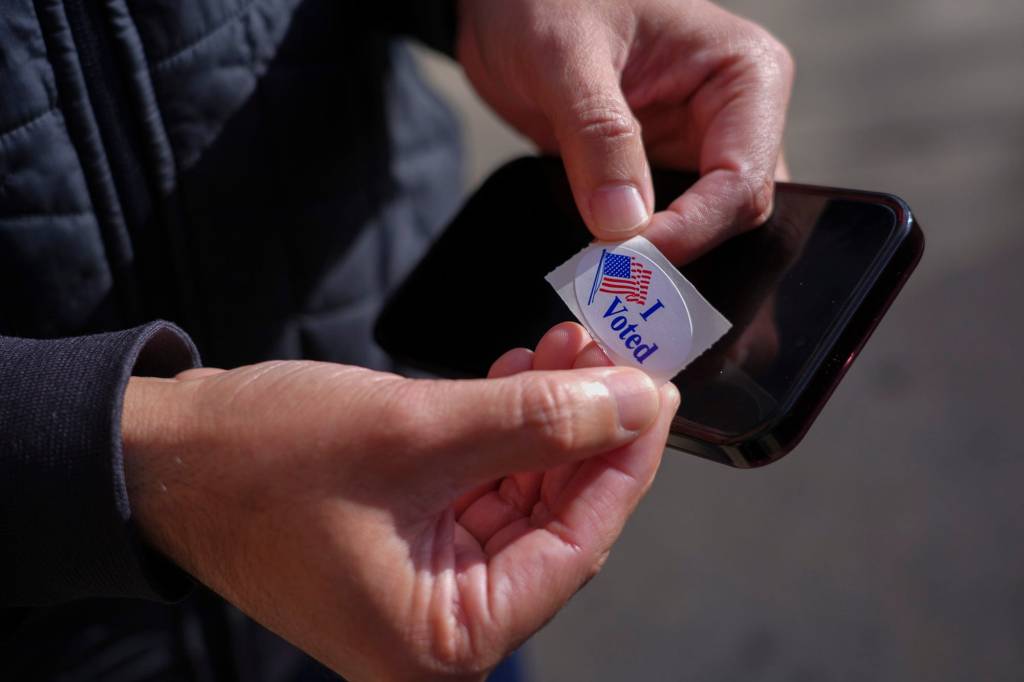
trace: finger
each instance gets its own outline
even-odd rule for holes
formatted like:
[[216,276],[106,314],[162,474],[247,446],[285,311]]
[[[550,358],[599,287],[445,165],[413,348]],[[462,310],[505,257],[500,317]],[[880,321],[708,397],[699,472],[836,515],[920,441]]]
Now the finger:
[[524,348],[517,348],[509,351],[498,358],[492,365],[488,373],[488,378],[501,378],[514,375],[519,373],[533,369],[533,352]]
[[226,371],[222,369],[209,367],[203,367],[186,370],[178,374],[175,378],[180,381],[186,381],[200,379],[220,374]]
[[560,466],[545,475],[541,484],[539,500],[549,505],[554,501],[558,499],[568,484],[576,474],[584,462],[574,462]]
[[581,544],[590,544],[600,551],[607,551],[618,536],[625,522],[653,481],[662,457],[670,426],[680,403],[678,389],[670,382],[660,389],[662,408],[655,426],[634,443],[606,455],[585,460],[577,473],[567,484],[559,499],[551,501],[549,509],[553,522],[562,524],[565,530]]
[[[521,472],[509,476],[499,482],[485,483],[459,498],[455,504],[456,516],[459,522],[482,546],[500,528],[528,513],[538,496],[545,476],[543,472]],[[536,355],[523,348],[506,353],[492,368],[489,378],[499,378],[531,369],[546,370],[557,370],[570,368],[578,353],[591,340],[589,335],[578,323],[567,322],[557,325],[547,332],[538,344]]]
[[678,402],[678,394],[670,383],[662,389],[663,405],[655,425],[634,443],[614,453],[585,461],[555,508],[549,510],[538,504],[533,518],[520,521],[500,531],[488,542],[485,551],[491,558],[489,563],[491,614],[496,622],[507,623],[512,632],[530,633],[550,618],[588,580],[597,572],[628,517],[650,485],[660,463],[670,423]]
[[774,180],[781,148],[784,124],[793,80],[793,62],[786,49],[762,29],[751,28],[746,39],[736,41],[736,52],[720,60],[721,65],[692,99],[691,112],[696,125],[703,132],[700,150],[700,180],[653,219],[644,234],[676,264],[691,260],[736,234],[761,224],[771,215],[774,193]]
[[523,489],[519,486],[516,477],[509,476],[503,479],[496,487],[482,495],[457,516],[458,523],[472,535],[482,548],[496,532],[521,519],[528,517],[538,497],[537,489]]
[[538,343],[533,365],[535,370],[554,370],[571,368],[580,351],[592,341],[588,332],[579,324],[572,322],[564,322],[554,327],[546,333]]
[[590,342],[579,354],[574,362],[573,367],[578,369],[583,368],[601,367],[612,366],[612,362],[596,342]]
[[[492,366],[488,374],[488,378],[502,378],[533,369],[533,352],[524,348],[517,348],[507,352],[498,359]],[[460,496],[453,504],[457,519],[468,510],[474,506],[477,501],[498,488],[500,481],[488,481],[477,486]],[[529,486],[529,479],[524,479],[523,483]],[[538,475],[526,474],[526,477]]]
[[551,122],[579,210],[590,230],[599,239],[618,241],[638,234],[648,223],[653,207],[653,191],[640,126],[624,97],[607,38],[602,39],[601,29],[590,30],[580,26],[580,35],[568,37],[555,48],[556,54],[535,76],[540,87],[542,108]]
[[458,497],[452,505],[456,518],[458,518],[468,510],[472,508],[479,500],[497,489],[501,481],[489,481],[475,487]]
[[[591,369],[547,372],[527,372],[502,379],[470,381],[433,381],[401,382],[401,397],[394,402],[402,408],[403,432],[415,432],[418,437],[413,444],[406,439],[384,446],[413,457],[412,465],[423,468],[428,481],[443,476],[460,490],[516,472],[545,470],[619,447],[636,439],[656,419],[661,401],[653,380],[640,371],[628,368]],[[441,463],[438,452],[447,456]]]

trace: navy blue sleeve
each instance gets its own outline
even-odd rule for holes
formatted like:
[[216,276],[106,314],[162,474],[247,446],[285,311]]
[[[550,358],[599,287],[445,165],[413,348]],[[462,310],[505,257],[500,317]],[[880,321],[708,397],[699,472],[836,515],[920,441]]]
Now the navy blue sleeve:
[[133,526],[123,467],[120,425],[124,392],[130,375],[168,377],[199,364],[198,352],[185,333],[170,323],[156,322],[127,331],[55,340],[32,340],[0,336],[0,607],[48,605],[86,597],[134,597],[170,601],[184,597],[193,584],[190,578],[142,542]]

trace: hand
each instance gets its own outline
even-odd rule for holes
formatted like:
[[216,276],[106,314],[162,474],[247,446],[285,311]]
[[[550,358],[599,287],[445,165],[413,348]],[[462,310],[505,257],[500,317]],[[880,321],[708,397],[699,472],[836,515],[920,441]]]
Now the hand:
[[[642,232],[676,263],[690,260],[737,232],[761,224],[771,213],[775,173],[784,172],[780,154],[785,115],[793,77],[793,61],[784,47],[763,29],[704,0],[461,0],[458,54],[468,76],[481,96],[505,119],[547,151],[562,154],[580,212],[596,238],[618,241]],[[654,203],[648,160],[661,167],[698,169],[702,178],[663,212],[650,218]]]
[[626,519],[653,479],[679,398],[672,385],[657,389],[646,375],[631,369],[603,367],[562,371],[574,365],[607,363],[578,325],[563,325],[548,333],[534,353],[513,350],[495,363],[490,379],[477,381],[416,381],[352,367],[308,362],[268,363],[230,371],[194,370],[174,380],[132,379],[126,397],[123,424],[129,492],[135,516],[149,542],[257,620],[350,679],[419,679],[481,676],[552,617],[601,566]]

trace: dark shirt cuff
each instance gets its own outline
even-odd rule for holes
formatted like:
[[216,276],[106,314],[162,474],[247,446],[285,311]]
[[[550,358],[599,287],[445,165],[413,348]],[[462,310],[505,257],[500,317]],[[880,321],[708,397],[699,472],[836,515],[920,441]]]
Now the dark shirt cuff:
[[189,577],[145,545],[133,526],[124,473],[120,424],[124,394],[130,375],[166,377],[199,365],[198,353],[186,334],[171,323],[155,322],[129,331],[56,340],[36,340],[0,337],[0,556],[0,606],[38,606],[89,597],[132,597],[171,601],[184,597],[193,584]]

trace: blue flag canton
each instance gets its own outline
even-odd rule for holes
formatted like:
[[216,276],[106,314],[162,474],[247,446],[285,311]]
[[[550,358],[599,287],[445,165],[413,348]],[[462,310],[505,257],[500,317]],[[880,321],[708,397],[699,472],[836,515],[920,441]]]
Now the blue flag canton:
[[611,254],[605,254],[604,261],[603,275],[606,276],[627,279],[631,279],[632,275],[631,268],[631,256]]

